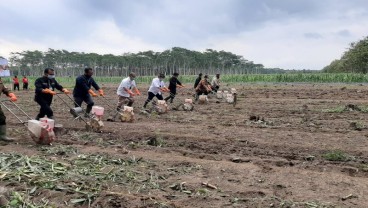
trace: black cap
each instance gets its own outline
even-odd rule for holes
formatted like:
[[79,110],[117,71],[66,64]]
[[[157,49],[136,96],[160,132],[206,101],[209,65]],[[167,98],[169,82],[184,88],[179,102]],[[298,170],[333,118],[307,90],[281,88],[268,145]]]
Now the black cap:
[[158,77],[161,78],[165,78],[165,75],[162,73],[160,73]]
[[175,72],[174,71],[173,76],[179,76],[179,73]]

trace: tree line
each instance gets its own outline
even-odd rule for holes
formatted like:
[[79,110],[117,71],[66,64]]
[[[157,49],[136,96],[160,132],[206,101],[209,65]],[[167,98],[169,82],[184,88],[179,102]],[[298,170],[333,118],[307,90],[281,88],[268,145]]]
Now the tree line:
[[341,58],[333,61],[327,66],[323,69],[324,72],[337,73],[341,72],[358,73],[362,73],[366,74],[368,71],[368,36],[361,40],[354,42],[350,44],[348,50],[344,52]]
[[94,68],[96,76],[127,76],[132,70],[141,76],[153,76],[159,73],[171,74],[174,72],[184,75],[192,75],[200,73],[214,74],[218,72],[222,74],[261,74],[286,73],[287,71],[277,68],[266,68],[261,64],[253,63],[253,61],[246,60],[243,56],[237,55],[230,52],[208,49],[203,52],[195,51],[177,47],[161,52],[155,52],[151,50],[135,53],[125,53],[121,55],[106,54],[102,55],[96,53],[70,52],[66,50],[56,50],[51,48],[44,52],[38,50],[32,51],[12,52],[9,60],[12,71],[14,75],[39,76],[46,67],[50,67],[54,68],[59,76],[76,76],[80,74],[86,66]]

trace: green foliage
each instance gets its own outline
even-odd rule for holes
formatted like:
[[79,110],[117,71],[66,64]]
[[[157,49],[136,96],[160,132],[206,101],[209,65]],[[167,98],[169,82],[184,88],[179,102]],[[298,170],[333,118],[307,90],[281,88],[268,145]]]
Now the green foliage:
[[329,161],[342,161],[342,162],[351,160],[353,158],[340,150],[334,150],[332,151],[331,151],[321,156],[325,159]]
[[[280,83],[363,83],[368,82],[368,74],[346,73],[338,73],[334,74],[328,73],[288,73],[284,74],[249,74],[227,75],[221,75],[221,79],[223,83],[255,83],[259,82]],[[118,85],[125,76],[117,77],[113,77],[95,76],[94,78],[98,84],[114,84]],[[56,80],[60,83],[65,87],[69,88],[74,87],[76,77],[56,77]],[[138,76],[136,79],[137,84],[150,84],[152,80],[156,76]],[[179,75],[179,80],[184,83],[193,83],[198,76],[192,75]],[[2,79],[5,84],[9,85],[13,82],[11,77],[3,77]],[[34,88],[33,84],[37,77],[28,77],[30,83],[30,89]],[[167,83],[170,77],[168,76],[164,79]],[[209,77],[212,79],[212,76]]]
[[347,72],[362,73],[366,74],[368,71],[368,36],[363,39],[356,42],[351,43],[349,49],[345,51],[341,58],[342,59],[332,61],[330,65],[326,66],[323,70],[325,72],[333,72],[331,73],[340,72]]

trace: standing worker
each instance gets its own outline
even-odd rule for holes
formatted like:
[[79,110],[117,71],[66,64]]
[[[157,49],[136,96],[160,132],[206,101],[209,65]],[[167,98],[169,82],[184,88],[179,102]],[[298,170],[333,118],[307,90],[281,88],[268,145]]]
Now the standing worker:
[[51,104],[53,99],[53,95],[56,95],[56,92],[51,89],[55,88],[67,94],[71,93],[67,89],[63,88],[55,79],[54,69],[50,68],[46,68],[44,71],[44,75],[36,80],[35,83],[35,100],[40,106],[40,111],[38,115],[36,116],[36,120],[38,120],[46,116],[50,119],[53,119],[53,112],[51,108]]
[[25,75],[22,80],[23,86],[23,90],[28,90],[28,79]]
[[19,81],[17,77],[18,76],[14,76],[13,81],[13,90],[15,91],[17,88],[19,92]]
[[179,74],[176,71],[174,74],[173,72],[173,76],[170,79],[170,83],[168,88],[170,91],[170,95],[163,100],[168,101],[170,98],[170,103],[173,103],[173,99],[175,98],[176,93],[176,89],[177,87],[181,88],[185,86],[183,85],[182,84],[178,79]]
[[[106,120],[110,121],[114,121],[116,116],[121,109],[122,105],[126,105],[130,107],[132,107],[132,106],[134,102],[134,96],[137,95],[141,95],[141,94],[136,85],[136,84],[135,80],[136,76],[133,72],[128,75],[130,76],[124,79],[123,79],[119,86],[117,90],[118,100],[117,108],[117,112],[114,112],[112,116],[111,116]],[[132,90],[134,90],[134,94],[133,92]]]
[[158,77],[153,79],[150,87],[148,91],[148,97],[144,104],[143,108],[146,108],[147,104],[152,101],[152,100],[155,96],[159,100],[163,100],[162,92],[169,92],[169,90],[165,85],[163,81],[165,77],[165,75],[160,73]]
[[92,97],[96,97],[98,96],[91,88],[92,86],[98,91],[100,96],[104,96],[104,92],[103,91],[97,84],[92,77],[93,73],[93,69],[91,68],[85,68],[84,73],[84,75],[80,75],[80,76],[76,78],[76,84],[73,91],[73,95],[75,103],[75,107],[81,107],[81,106],[84,101],[87,105],[86,111],[85,113],[85,117],[89,117],[89,115],[91,111],[94,104]]
[[217,93],[217,92],[220,87],[220,75],[218,72],[213,78],[211,83],[212,89],[213,91]]
[[[13,139],[8,137],[7,136],[6,120],[6,116],[5,116],[3,111],[2,110],[0,105],[0,140],[3,141],[9,142],[13,141]],[[13,102],[17,101],[17,98],[14,93],[10,93],[9,91],[4,85],[1,79],[0,80],[0,94],[3,93],[10,98],[11,101]]]

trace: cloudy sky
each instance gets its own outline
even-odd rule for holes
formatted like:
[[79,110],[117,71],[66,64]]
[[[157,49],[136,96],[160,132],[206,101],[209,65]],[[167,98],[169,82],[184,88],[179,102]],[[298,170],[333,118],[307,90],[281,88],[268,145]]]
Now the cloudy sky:
[[11,0],[0,0],[0,56],[9,57],[10,52],[29,50],[65,49],[71,51],[121,54],[125,52],[135,52],[147,50],[162,51],[176,46],[194,50],[202,51],[208,48],[233,52],[257,63],[261,63],[268,67],[277,67],[287,69],[320,69],[327,65],[334,59],[339,58],[351,42],[359,40],[368,35],[368,0],[133,0]]

